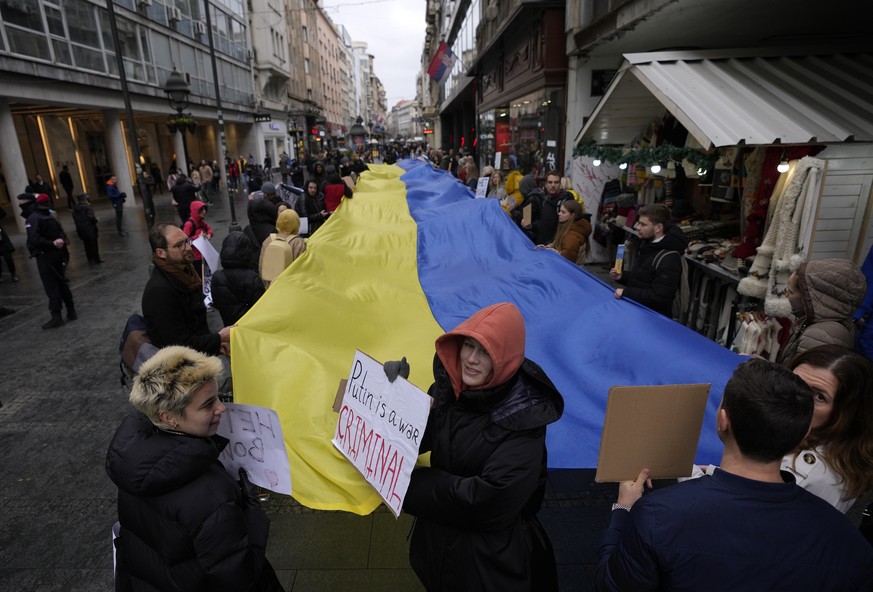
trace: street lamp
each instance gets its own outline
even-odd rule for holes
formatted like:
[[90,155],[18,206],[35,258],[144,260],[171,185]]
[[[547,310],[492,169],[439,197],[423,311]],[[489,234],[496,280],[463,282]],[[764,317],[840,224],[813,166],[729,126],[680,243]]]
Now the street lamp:
[[367,135],[367,131],[363,125],[363,120],[361,116],[357,116],[355,124],[350,127],[349,134],[351,136],[355,151],[360,154],[364,152],[365,139]]
[[[188,105],[188,97],[190,93],[190,87],[185,77],[174,68],[167,80],[163,89],[168,97],[169,105],[178,113],[178,120],[182,120],[182,112]],[[170,130],[175,134],[177,132],[181,134],[181,155],[177,146],[177,169],[181,169],[185,175],[188,173],[186,132],[186,125],[174,123],[170,125]]]

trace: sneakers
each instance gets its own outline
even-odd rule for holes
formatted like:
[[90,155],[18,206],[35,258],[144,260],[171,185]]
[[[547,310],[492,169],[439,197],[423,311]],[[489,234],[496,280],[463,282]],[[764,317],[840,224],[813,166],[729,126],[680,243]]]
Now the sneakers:
[[51,319],[46,323],[42,325],[42,329],[51,329],[61,327],[64,323],[60,313],[53,313]]

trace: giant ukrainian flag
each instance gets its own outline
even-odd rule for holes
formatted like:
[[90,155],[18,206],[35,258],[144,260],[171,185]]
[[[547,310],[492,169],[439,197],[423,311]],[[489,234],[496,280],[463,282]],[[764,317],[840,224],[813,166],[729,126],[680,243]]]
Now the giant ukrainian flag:
[[330,442],[338,419],[332,408],[340,379],[347,377],[356,348],[381,361],[407,356],[411,366],[411,381],[425,391],[431,383],[435,339],[481,308],[500,301],[511,301],[521,310],[527,325],[526,355],[543,367],[565,398],[564,418],[547,429],[550,468],[595,468],[609,386],[712,382],[713,386],[697,457],[698,462],[718,462],[722,450],[714,430],[715,414],[724,385],[741,358],[696,333],[631,301],[613,299],[611,287],[555,253],[535,248],[492,199],[478,199],[452,176],[421,161],[404,161],[396,165],[374,166],[361,177],[353,198],[345,200],[325,225],[308,241],[307,250],[275,282],[232,332],[232,365],[235,401],[275,408],[280,416],[290,460],[293,497],[311,508],[368,513],[381,503],[378,495]]

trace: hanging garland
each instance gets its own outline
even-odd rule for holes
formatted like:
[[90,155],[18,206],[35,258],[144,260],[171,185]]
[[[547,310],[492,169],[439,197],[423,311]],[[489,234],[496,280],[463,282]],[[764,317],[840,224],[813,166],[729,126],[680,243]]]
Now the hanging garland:
[[586,156],[614,164],[628,163],[646,166],[670,161],[681,162],[685,159],[700,168],[711,170],[718,157],[717,153],[707,154],[692,148],[674,146],[666,142],[659,146],[647,146],[637,149],[626,149],[620,146],[610,145],[598,145],[594,142],[587,142],[576,147],[573,152],[573,157]]

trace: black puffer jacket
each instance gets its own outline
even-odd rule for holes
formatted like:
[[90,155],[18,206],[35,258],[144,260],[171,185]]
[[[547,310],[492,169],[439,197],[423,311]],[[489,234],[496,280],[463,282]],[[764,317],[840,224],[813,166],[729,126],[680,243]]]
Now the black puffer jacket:
[[308,218],[308,234],[301,233],[301,236],[307,237],[312,235],[325,222],[326,216],[321,212],[325,211],[325,199],[323,193],[319,192],[315,197],[311,196],[308,192],[304,192],[295,203],[294,208],[301,219]]
[[283,590],[264,554],[270,521],[261,509],[249,506],[244,500],[237,484],[217,459],[228,441],[220,436],[200,438],[158,430],[143,414],[135,413],[125,418],[114,436],[107,453],[106,468],[108,475],[119,488],[118,509],[121,532],[116,542],[117,558],[116,590],[152,592],[162,591],[203,592],[275,591]]
[[[625,286],[622,295],[638,302],[669,318],[672,317],[673,301],[680,282],[682,271],[682,256],[687,246],[687,239],[683,231],[674,225],[670,225],[661,241],[657,242],[644,241],[639,249],[637,259],[632,271],[622,275],[618,281]],[[655,262],[657,255],[662,251],[673,251],[677,253],[663,256],[656,267]]]
[[213,275],[211,285],[213,304],[218,310],[225,326],[233,325],[249,310],[265,291],[264,284],[258,273],[250,268],[252,257],[257,257],[258,252],[254,251],[250,239],[241,232],[231,232],[223,241],[220,255],[223,269]]

